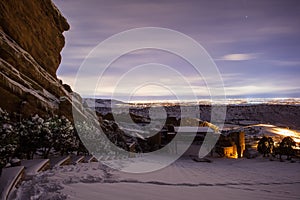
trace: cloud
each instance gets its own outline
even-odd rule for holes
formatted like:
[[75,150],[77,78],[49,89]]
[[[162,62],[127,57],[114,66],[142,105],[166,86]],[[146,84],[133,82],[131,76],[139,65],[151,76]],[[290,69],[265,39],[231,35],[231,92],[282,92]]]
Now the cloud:
[[223,56],[219,59],[215,59],[218,60],[234,61],[238,61],[249,60],[255,59],[257,58],[257,54],[238,53],[236,54],[228,54]]

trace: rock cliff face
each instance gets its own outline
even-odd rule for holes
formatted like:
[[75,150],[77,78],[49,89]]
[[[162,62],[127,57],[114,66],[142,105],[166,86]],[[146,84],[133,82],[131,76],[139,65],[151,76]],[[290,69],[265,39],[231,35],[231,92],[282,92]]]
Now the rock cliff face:
[[[71,100],[72,92],[66,90],[61,81],[58,80],[55,74],[61,60],[60,52],[65,44],[63,32],[69,29],[69,25],[66,20],[55,6],[50,0],[27,0],[23,1],[13,0],[2,0],[0,3],[0,97],[1,95],[0,107],[10,112],[14,112],[21,113],[26,116],[36,113],[43,115],[56,113],[65,115],[69,118],[71,118],[72,101]],[[81,100],[77,94],[78,104]]]

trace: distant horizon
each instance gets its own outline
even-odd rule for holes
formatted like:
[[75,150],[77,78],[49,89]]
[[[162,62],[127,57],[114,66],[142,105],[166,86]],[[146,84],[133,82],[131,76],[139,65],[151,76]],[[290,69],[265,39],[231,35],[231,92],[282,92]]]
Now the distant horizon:
[[[179,100],[173,99],[143,99],[127,101],[121,100],[123,99],[105,97],[101,96],[86,96],[82,98],[85,99],[93,99],[98,100],[96,99],[107,100],[111,100],[120,101],[126,103],[165,103],[184,102],[182,103],[187,102],[193,103],[198,102],[208,102],[212,100],[211,98],[188,99]],[[246,97],[229,97],[225,99],[219,99],[221,100],[234,101],[238,101],[238,100],[242,101],[255,102],[255,101],[259,102],[266,102],[274,100],[280,101],[296,100],[299,104],[300,102],[300,97],[250,97],[252,98]]]

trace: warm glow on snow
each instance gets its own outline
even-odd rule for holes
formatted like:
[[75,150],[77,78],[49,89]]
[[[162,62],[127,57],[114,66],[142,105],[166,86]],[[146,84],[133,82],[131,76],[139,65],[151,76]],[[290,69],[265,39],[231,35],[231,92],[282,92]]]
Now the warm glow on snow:
[[281,128],[277,126],[270,124],[258,124],[254,126],[263,127],[264,127],[264,133],[268,133],[275,134],[279,136],[286,137],[290,136],[296,143],[300,143],[300,131],[288,129],[289,128]]
[[272,128],[276,126],[269,124],[257,124],[256,126],[268,127]]
[[300,132],[299,132],[292,130],[284,128],[274,128],[272,129],[275,134],[281,135],[285,137],[289,136],[292,137],[295,142],[299,143],[300,141]]

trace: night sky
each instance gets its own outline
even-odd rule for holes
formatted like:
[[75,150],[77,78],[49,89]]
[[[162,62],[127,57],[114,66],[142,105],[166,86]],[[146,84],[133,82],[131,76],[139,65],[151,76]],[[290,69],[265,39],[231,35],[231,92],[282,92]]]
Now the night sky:
[[[79,67],[91,50],[104,40],[115,34],[132,28],[149,27],[162,27],[178,31],[191,37],[204,47],[215,63],[223,79],[227,97],[242,97],[246,98],[263,97],[300,97],[300,0],[253,0],[249,1],[239,0],[213,1],[209,0],[187,1],[176,0],[170,1],[102,1],[90,0],[86,1],[80,0],[54,0],[54,2],[66,18],[71,26],[70,30],[64,33],[67,41],[62,53],[62,62],[58,71],[58,77],[67,83],[74,87],[74,81]],[[102,76],[103,83],[96,91],[97,96],[109,98],[114,90],[114,85],[123,74],[134,66],[151,62],[162,63],[179,71],[191,84],[199,98],[208,96],[205,90],[205,84],[202,78],[198,78],[189,64],[175,55],[165,52],[154,50],[143,50],[123,56],[111,65],[108,72]],[[148,85],[135,94],[138,96],[168,99],[169,93],[153,85]],[[174,85],[179,84],[172,81],[172,77],[165,74],[167,82]],[[138,79],[147,78],[151,73],[139,73]],[[86,74],[88,80],[90,76],[95,76],[95,74]],[[88,95],[88,89],[83,95]],[[102,67],[100,62],[98,67]]]

